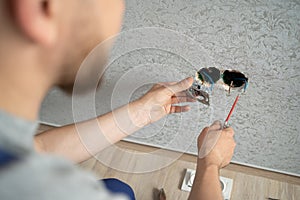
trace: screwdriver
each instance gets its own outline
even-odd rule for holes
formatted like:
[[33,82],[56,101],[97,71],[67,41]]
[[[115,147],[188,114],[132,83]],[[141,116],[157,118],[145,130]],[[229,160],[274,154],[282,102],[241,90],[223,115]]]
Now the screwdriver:
[[224,128],[228,128],[229,126],[228,122],[231,116],[236,105],[238,100],[239,100],[240,95],[237,95],[237,96],[233,104],[227,117],[224,123]]

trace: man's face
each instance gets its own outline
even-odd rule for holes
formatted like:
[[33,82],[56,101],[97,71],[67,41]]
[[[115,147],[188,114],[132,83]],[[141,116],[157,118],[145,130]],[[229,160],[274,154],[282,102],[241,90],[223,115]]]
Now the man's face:
[[[72,91],[73,86],[77,72],[82,62],[91,51],[95,47],[109,38],[116,35],[120,30],[123,16],[124,6],[123,0],[63,0],[68,2],[69,7],[66,10],[66,14],[61,21],[62,35],[58,45],[62,52],[58,52],[61,54],[60,60],[62,61],[60,75],[59,86],[67,91]],[[82,86],[82,90],[87,90],[91,86],[88,82],[91,76],[95,75],[94,71],[99,71],[99,68],[104,68],[104,63],[105,63],[111,42],[105,42],[105,45],[100,45],[97,51],[102,56],[98,58],[99,62],[95,65],[84,66],[84,76],[80,77],[78,80]]]

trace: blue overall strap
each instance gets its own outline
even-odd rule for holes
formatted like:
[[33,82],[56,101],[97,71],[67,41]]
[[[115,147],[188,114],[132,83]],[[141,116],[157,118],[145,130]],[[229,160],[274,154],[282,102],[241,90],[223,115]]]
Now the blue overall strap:
[[135,197],[135,195],[133,189],[127,184],[117,179],[113,178],[107,178],[109,179],[105,179],[99,180],[103,182],[105,186],[111,193],[116,194],[120,194],[125,195],[128,199],[132,200],[136,200]]
[[13,154],[12,153],[2,149],[1,147],[0,149],[0,168],[5,166],[13,162],[18,160],[18,156]]

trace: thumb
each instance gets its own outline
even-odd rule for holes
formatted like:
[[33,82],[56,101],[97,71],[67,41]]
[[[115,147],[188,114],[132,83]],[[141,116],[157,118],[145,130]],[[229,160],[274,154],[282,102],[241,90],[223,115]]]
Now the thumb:
[[169,86],[168,85],[169,92],[170,90],[170,95],[171,95],[175,94],[184,90],[186,90],[191,87],[193,83],[193,78],[191,77],[189,77],[173,85]]
[[214,122],[209,128],[210,131],[213,131],[222,130],[222,122],[218,120]]

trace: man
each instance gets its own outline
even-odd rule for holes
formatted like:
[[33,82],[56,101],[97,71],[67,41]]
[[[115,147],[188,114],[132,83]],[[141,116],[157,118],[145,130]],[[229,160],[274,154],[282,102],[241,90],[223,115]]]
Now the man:
[[[95,46],[116,33],[120,30],[124,6],[122,0],[1,0],[0,5],[0,89],[1,93],[0,108],[0,199],[123,199],[127,197],[110,193],[115,189],[104,182],[98,182],[91,176],[81,171],[69,162],[54,155],[60,155],[76,162],[82,161],[90,157],[89,153],[81,142],[74,125],[67,126],[51,130],[34,137],[37,126],[39,108],[44,97],[49,89],[56,85],[67,91],[72,90],[76,74],[82,61]],[[126,123],[125,131],[118,126],[113,118],[112,113],[108,113],[95,119],[101,126],[100,135],[109,142],[101,141],[92,151],[99,152],[110,143],[114,143],[131,133],[148,124],[156,121],[170,113],[189,111],[189,106],[174,106],[180,102],[192,101],[184,95],[185,90],[189,88],[193,81],[190,77],[178,83],[156,84],[146,95],[131,103],[114,111],[115,116],[124,116]],[[189,199],[222,199],[221,189],[218,176],[219,169],[227,165],[232,157],[235,145],[233,138],[233,130],[231,128],[223,130],[214,149],[205,157],[198,160],[196,177]],[[198,143],[199,149],[209,128],[205,128],[199,138]],[[79,126],[88,128],[91,121],[79,123]],[[41,154],[36,152],[47,152],[53,154]],[[87,130],[86,136],[92,133]]]

